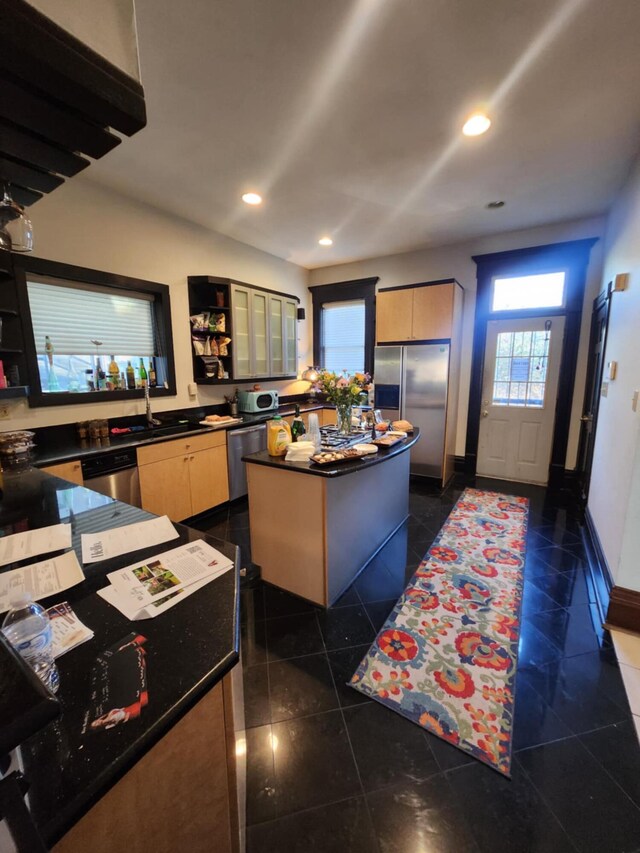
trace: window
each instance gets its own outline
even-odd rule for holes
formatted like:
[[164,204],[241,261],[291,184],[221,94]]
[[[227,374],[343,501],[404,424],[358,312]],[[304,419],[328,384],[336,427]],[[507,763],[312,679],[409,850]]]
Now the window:
[[354,300],[352,301],[331,303],[323,307],[321,363],[326,369],[337,372],[345,370],[350,374],[365,371],[365,300]]
[[338,372],[346,369],[350,374],[361,370],[372,374],[375,339],[375,285],[379,278],[372,278],[311,287],[313,302],[313,345],[315,366]]
[[564,271],[512,277],[495,277],[493,289],[492,311],[515,310],[556,307],[562,307],[564,303],[564,295],[565,275]]
[[550,332],[544,331],[500,332],[497,337],[497,343],[492,405],[543,408],[547,373]]
[[175,393],[169,297],[169,287],[163,285],[28,257],[16,265],[16,278],[23,308],[26,364],[30,387],[29,402],[31,406],[75,403],[140,396],[143,392],[145,375],[154,395]]

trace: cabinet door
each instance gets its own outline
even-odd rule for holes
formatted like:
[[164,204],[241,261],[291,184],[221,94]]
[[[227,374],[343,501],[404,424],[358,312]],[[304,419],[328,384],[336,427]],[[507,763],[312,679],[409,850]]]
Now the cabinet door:
[[180,521],[193,515],[191,504],[191,489],[189,475],[189,456],[179,456],[171,458],[139,466],[139,472],[142,508],[158,515],[168,515],[171,520]]
[[455,284],[443,284],[414,288],[412,336],[413,340],[430,340],[447,339],[451,337],[452,329],[454,294]]
[[413,288],[406,288],[392,291],[379,291],[376,296],[376,338],[378,343],[401,341],[410,341],[412,334]]
[[82,469],[81,464],[79,460],[72,461],[58,464],[41,468],[42,471],[79,485],[84,485]]
[[232,347],[233,379],[251,378],[251,293],[249,289],[233,284],[231,288],[232,300]]
[[265,377],[269,375],[268,314],[268,299],[267,294],[259,291],[251,291],[251,356],[251,370],[253,376]]
[[189,476],[191,491],[191,511],[194,516],[229,500],[227,460],[226,446],[221,446],[194,453],[189,456]]
[[284,372],[284,299],[279,296],[269,295],[269,320],[270,342],[270,365],[271,363],[270,376],[282,375]]
[[297,303],[293,300],[285,300],[284,306],[285,312],[285,331],[284,354],[285,359],[284,368],[285,375],[297,374]]

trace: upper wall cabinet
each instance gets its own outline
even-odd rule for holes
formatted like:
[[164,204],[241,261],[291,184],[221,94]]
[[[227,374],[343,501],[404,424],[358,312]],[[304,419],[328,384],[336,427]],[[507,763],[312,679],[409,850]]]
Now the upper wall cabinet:
[[[146,125],[144,93],[138,77],[137,47],[132,0],[70,0],[64,4],[55,4],[46,0],[28,3],[23,0],[0,0],[0,70],[2,74],[2,96],[0,100],[0,182],[10,182],[13,200],[28,206],[91,164],[89,158],[100,158],[122,142],[111,128],[130,136]],[[82,41],[84,32],[93,34],[89,44]]]
[[376,297],[376,339],[378,344],[450,339],[452,335],[454,312],[454,296],[456,287],[460,286],[454,279],[448,281],[379,290]]
[[[189,299],[194,351],[194,375],[196,382],[205,383],[248,381],[252,379],[293,378],[297,373],[297,320],[298,298],[247,284],[212,276],[191,276],[189,280]],[[207,352],[195,352],[202,342]],[[207,327],[198,331],[195,327],[199,322]]]

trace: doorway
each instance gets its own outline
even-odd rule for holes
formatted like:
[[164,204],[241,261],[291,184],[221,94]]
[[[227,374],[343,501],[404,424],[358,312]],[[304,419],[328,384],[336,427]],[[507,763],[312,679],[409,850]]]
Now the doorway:
[[564,335],[565,320],[563,316],[555,316],[491,321],[487,323],[477,464],[477,475],[512,481],[546,485],[548,481]]
[[603,291],[593,302],[585,394],[582,414],[577,468],[580,499],[586,505],[589,491],[594,449],[596,428],[604,371],[604,363],[610,304],[609,291]]

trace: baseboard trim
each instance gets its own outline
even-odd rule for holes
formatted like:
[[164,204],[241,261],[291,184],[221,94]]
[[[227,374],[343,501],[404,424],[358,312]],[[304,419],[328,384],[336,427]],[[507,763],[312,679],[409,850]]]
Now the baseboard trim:
[[614,628],[619,628],[635,632],[640,634],[640,591],[632,590],[618,586],[614,586],[611,591],[610,600],[606,620],[607,625]]
[[588,558],[589,574],[589,579],[594,592],[600,616],[603,622],[607,621],[613,587],[613,580],[593,519],[587,507],[584,514],[585,524],[582,528],[582,536]]

